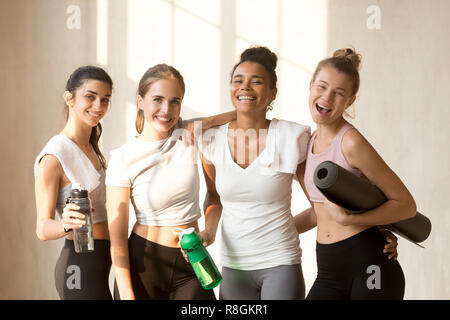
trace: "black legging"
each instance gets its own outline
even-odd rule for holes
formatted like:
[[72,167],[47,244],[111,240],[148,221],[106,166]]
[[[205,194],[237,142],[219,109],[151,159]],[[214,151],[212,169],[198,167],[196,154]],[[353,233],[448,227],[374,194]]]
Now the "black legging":
[[94,240],[94,251],[87,253],[75,253],[73,240],[65,239],[64,247],[62,249],[55,268],[55,281],[57,292],[62,300],[112,300],[112,297],[108,282],[111,265],[110,244],[110,240]]
[[366,300],[379,299],[403,299],[405,284],[404,274],[398,261],[389,260],[387,254],[383,253],[383,249],[386,242],[384,238],[376,227],[372,227],[344,240],[330,244],[316,244],[318,275],[306,299],[311,300],[325,300],[362,299]]
[[[130,272],[133,291],[136,299],[167,300],[214,300],[215,296],[213,290],[207,290],[203,289],[190,264],[184,258],[179,248],[167,247],[147,240],[132,232],[128,241],[130,265]],[[114,299],[120,299],[116,284],[115,283],[114,294]]]

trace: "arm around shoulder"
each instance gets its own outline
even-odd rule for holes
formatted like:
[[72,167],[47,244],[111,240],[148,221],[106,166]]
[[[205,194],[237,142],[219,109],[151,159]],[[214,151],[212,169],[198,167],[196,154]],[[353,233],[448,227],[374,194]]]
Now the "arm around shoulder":
[[180,137],[184,140],[186,145],[192,144],[207,130],[211,128],[223,125],[236,119],[236,111],[232,111],[223,113],[208,117],[202,118],[191,119],[183,122],[184,130],[183,135]]
[[219,126],[227,123],[236,119],[236,111],[234,110],[235,111],[231,111],[219,114],[205,118],[202,121],[202,126],[203,130],[206,130],[210,128],[215,126]]

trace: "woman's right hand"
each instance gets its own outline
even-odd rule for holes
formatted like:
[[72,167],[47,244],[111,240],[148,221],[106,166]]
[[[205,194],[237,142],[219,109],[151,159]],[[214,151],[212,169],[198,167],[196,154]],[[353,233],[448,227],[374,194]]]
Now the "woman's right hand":
[[78,211],[81,208],[77,205],[72,203],[68,203],[64,208],[61,221],[64,229],[67,230],[79,229],[80,228],[86,223],[83,219],[86,217],[82,213]]
[[[198,233],[202,239],[202,244],[205,248],[206,247],[212,244],[215,240],[215,236],[214,236],[209,232],[206,229]],[[189,259],[187,255],[184,251],[184,250],[180,248],[180,250],[183,255],[183,256],[188,263],[189,261]]]

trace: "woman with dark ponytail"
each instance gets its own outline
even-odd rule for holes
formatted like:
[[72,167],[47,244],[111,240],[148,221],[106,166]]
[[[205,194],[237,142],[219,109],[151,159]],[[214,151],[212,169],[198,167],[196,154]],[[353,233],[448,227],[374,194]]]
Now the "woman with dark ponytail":
[[[66,114],[66,124],[59,134],[50,139],[36,159],[34,167],[37,216],[36,234],[41,241],[54,240],[65,237],[65,242],[55,268],[55,282],[57,291],[61,299],[112,299],[108,281],[111,265],[109,237],[105,204],[105,176],[106,162],[97,144],[103,131],[100,122],[109,108],[113,84],[111,78],[103,69],[93,66],[83,66],[73,72],[67,82],[64,94],[64,106]],[[65,204],[74,184],[81,185],[88,189],[91,202],[94,243],[94,252],[77,254],[74,250],[72,230],[80,228],[84,224],[83,215],[78,211],[79,207],[74,204]],[[59,220],[55,219],[55,213]]]

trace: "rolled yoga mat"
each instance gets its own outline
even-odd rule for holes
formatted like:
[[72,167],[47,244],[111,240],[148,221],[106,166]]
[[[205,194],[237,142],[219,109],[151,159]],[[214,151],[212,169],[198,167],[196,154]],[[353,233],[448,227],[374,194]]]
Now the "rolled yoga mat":
[[[383,192],[369,181],[352,173],[331,161],[325,161],[318,165],[315,170],[313,179],[316,186],[328,200],[342,207],[350,213],[355,214],[361,213],[376,208],[388,200]],[[384,225],[383,227],[399,235],[416,244],[427,239],[431,231],[431,223],[429,219],[420,213],[418,211],[415,217],[404,220],[388,225]]]

